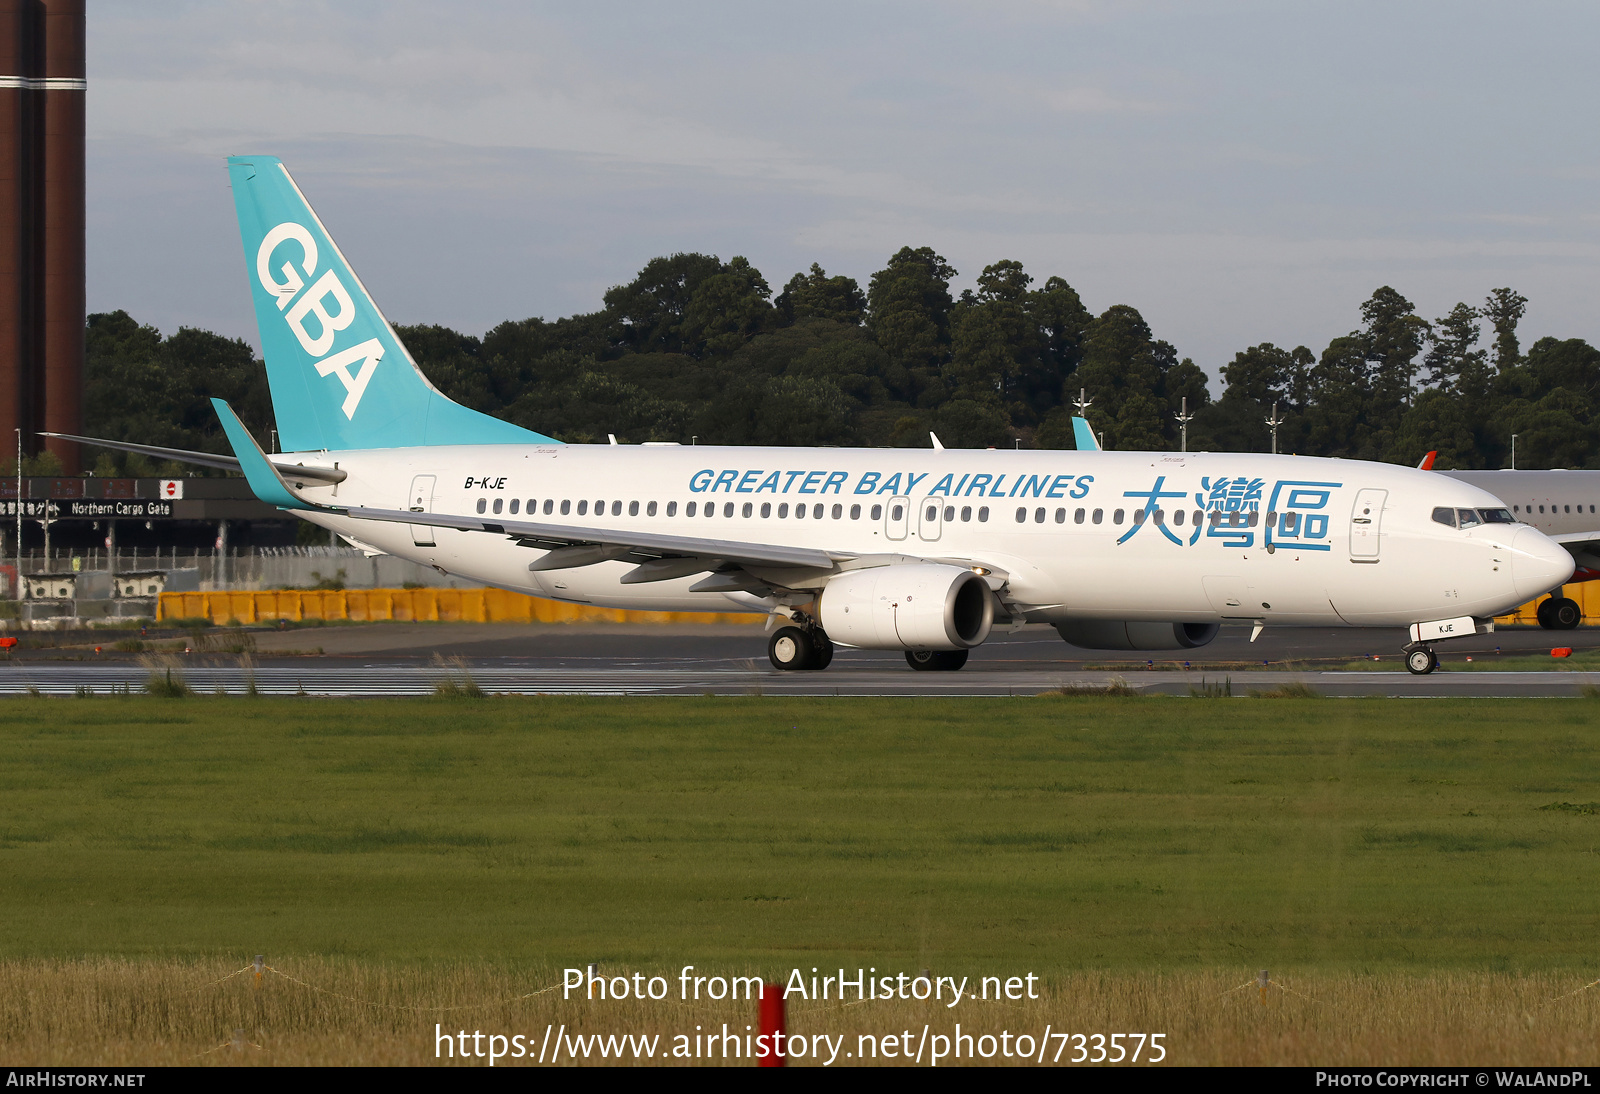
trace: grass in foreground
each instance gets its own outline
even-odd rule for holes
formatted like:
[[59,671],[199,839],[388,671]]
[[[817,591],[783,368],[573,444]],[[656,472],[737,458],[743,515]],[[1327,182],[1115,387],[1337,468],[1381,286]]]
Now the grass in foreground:
[[[558,1036],[564,1062],[611,1063],[672,1062],[675,1048],[692,1054],[679,1062],[748,1065],[749,1058],[693,1057],[696,1030],[742,1032],[757,1020],[754,1002],[591,1002],[553,992],[517,999],[561,979],[559,969],[512,969],[491,963],[395,968],[324,958],[280,962],[294,981],[268,971],[258,989],[250,973],[213,983],[236,969],[222,964],[163,960],[0,963],[0,1055],[14,1064],[43,1065],[485,1065],[486,1058],[447,1057],[435,1031],[494,1034],[522,1036],[523,1056],[499,1060],[501,1066],[531,1063]],[[1264,1003],[1250,975],[1197,970],[1160,973],[1077,973],[1046,979],[1035,1002],[964,1001],[955,1008],[924,1002],[789,1001],[788,1033],[808,1040],[795,1065],[909,1062],[882,1055],[884,1040],[910,1030],[912,1050],[929,1027],[923,1066],[942,1048],[948,1066],[957,1030],[972,1038],[958,1061],[1018,1065],[1017,1036],[1023,1035],[1033,1063],[1091,1062],[1096,1051],[1112,1056],[1117,1047],[1086,1035],[1160,1033],[1166,1065],[1592,1065],[1600,991],[1552,974],[1451,973],[1370,975],[1341,973],[1294,976],[1270,983]],[[602,1056],[594,1036],[632,1035],[622,1058]],[[1122,1042],[1145,1063],[1159,1055],[1142,1036]],[[1047,1029],[1087,1036],[1042,1041]],[[488,1042],[467,1045],[487,1054]]]
[[13,699],[0,707],[0,958],[313,954],[398,964],[481,959],[516,964],[738,967],[780,976],[799,965],[1022,972],[1242,967],[1310,971],[1591,969],[1600,815],[1546,806],[1600,801],[1600,705],[1568,700],[1200,702],[1175,698],[902,699],[532,699],[348,701],[130,697],[114,699]]

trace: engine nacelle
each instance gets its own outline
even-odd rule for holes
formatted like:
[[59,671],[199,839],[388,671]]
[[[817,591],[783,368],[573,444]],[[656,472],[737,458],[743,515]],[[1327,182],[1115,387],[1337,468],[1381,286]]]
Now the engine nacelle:
[[988,638],[994,618],[994,598],[983,579],[969,569],[933,563],[909,563],[849,571],[832,578],[824,588],[818,610],[821,625],[833,641],[858,648],[910,650],[952,650],[976,647]]
[[1150,650],[1192,649],[1208,645],[1220,632],[1220,625],[1213,623],[1169,623],[1089,620],[1074,620],[1056,624],[1055,628],[1066,643],[1086,649],[1135,651]]

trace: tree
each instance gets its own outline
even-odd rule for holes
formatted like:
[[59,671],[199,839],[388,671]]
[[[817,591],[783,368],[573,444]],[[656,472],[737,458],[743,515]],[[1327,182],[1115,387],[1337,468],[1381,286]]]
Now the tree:
[[1369,369],[1367,383],[1369,402],[1367,418],[1374,429],[1394,429],[1410,401],[1417,369],[1414,361],[1431,334],[1430,324],[1414,313],[1413,304],[1390,287],[1382,286],[1360,307],[1364,328],[1360,335]]
[[971,399],[997,399],[1003,403],[1008,402],[1026,369],[1039,357],[1039,332],[1029,313],[1029,285],[1032,280],[1018,261],[1004,260],[984,268],[978,280],[978,292],[965,292],[952,314],[952,360],[944,370],[947,386],[959,397]]
[[818,264],[812,263],[809,274],[796,273],[773,303],[786,323],[805,318],[823,318],[855,326],[862,322],[866,314],[867,298],[855,279],[841,275],[830,278]]
[[[1085,387],[1094,405],[1087,416],[1096,430],[1105,432],[1108,447],[1122,449],[1147,449],[1164,447],[1157,439],[1163,436],[1162,408],[1156,397],[1162,376],[1150,330],[1137,310],[1127,305],[1114,305],[1092,322],[1086,334],[1084,357],[1070,385]],[[1076,390],[1066,394],[1065,403],[1076,395]]]
[[683,325],[694,294],[702,282],[723,270],[717,257],[693,253],[678,253],[652,259],[628,285],[613,287],[605,293],[604,300],[612,327],[612,341],[618,350],[626,352],[681,352],[683,348]]
[[724,356],[731,353],[765,328],[775,315],[768,299],[772,293],[761,274],[743,256],[735,256],[722,270],[703,279],[695,288],[680,325],[683,349],[693,355]]
[[953,303],[949,291],[949,282],[958,272],[930,248],[903,247],[870,279],[868,291],[868,325],[881,347],[916,377],[929,378],[947,357],[950,340],[949,319]]
[[1423,362],[1427,381],[1446,394],[1457,394],[1471,399],[1482,398],[1487,392],[1490,379],[1486,351],[1473,349],[1480,336],[1478,323],[1482,313],[1463,303],[1458,303],[1447,316],[1441,318],[1434,324],[1430,348]]
[[1519,363],[1520,359],[1517,327],[1525,312],[1528,299],[1509,288],[1500,288],[1492,291],[1486,299],[1481,317],[1488,319],[1495,333],[1493,365],[1497,371],[1504,371]]

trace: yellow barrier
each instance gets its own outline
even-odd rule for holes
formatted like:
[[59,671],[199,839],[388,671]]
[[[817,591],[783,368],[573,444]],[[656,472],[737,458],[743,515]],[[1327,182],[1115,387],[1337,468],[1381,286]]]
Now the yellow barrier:
[[632,611],[554,601],[491,588],[465,589],[422,588],[313,591],[168,592],[160,594],[156,620],[206,618],[217,624],[316,620],[361,622],[392,621],[563,623],[604,622],[627,623],[721,623],[750,624],[763,622],[766,617],[757,614]]
[[[1600,582],[1584,582],[1564,586],[1559,594],[1578,602],[1583,615],[1582,625],[1600,625]],[[1514,624],[1537,625],[1536,607],[1544,597],[1521,606],[1516,612],[1495,618],[1497,624],[1510,625]]]
[[[234,620],[244,624],[278,620],[401,621],[558,623],[604,622],[627,623],[761,623],[766,617],[754,614],[632,611],[561,602],[491,588],[469,589],[426,588],[323,591],[282,590],[247,592],[162,592],[156,613],[159,621],[204,617],[220,625]],[[1600,581],[1565,585],[1561,594],[1579,602],[1586,625],[1600,625]],[[1521,606],[1516,612],[1495,618],[1500,625],[1536,625],[1536,601]]]

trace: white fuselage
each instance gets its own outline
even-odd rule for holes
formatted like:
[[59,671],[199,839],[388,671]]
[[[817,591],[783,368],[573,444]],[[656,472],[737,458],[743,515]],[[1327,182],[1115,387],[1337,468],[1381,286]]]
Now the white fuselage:
[[[993,568],[1007,577],[1000,594],[1017,618],[1032,622],[1094,619],[1189,622],[1262,621],[1271,625],[1381,626],[1502,613],[1561,583],[1571,572],[1571,556],[1535,529],[1519,523],[1447,528],[1429,519],[1434,507],[1500,508],[1500,502],[1480,488],[1432,473],[1383,464],[1263,454],[538,445],[487,445],[306,453],[286,458],[345,470],[349,477],[337,486],[302,483],[306,500],[330,506],[400,509],[799,547],[888,560],[937,559]],[[490,585],[553,598],[613,607],[683,611],[763,610],[772,604],[748,593],[690,592],[698,576],[628,586],[619,582],[637,559],[531,573],[528,566],[546,553],[505,536],[317,514],[302,514],[362,545]]]

